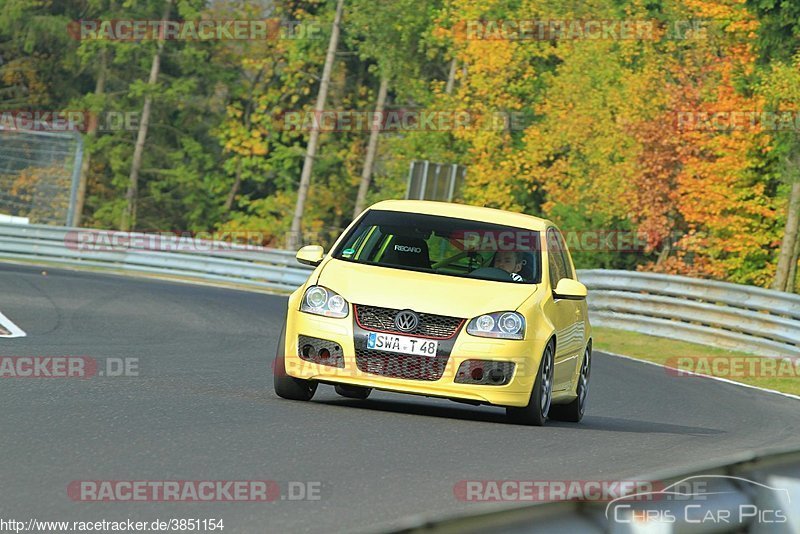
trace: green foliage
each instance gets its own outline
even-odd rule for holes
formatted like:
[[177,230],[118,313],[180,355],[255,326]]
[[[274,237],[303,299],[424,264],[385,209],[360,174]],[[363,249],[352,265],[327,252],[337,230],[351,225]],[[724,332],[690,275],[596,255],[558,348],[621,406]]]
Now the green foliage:
[[[797,131],[679,131],[673,123],[679,110],[800,110],[800,3],[790,0],[592,0],[581,2],[529,0],[346,0],[342,34],[326,108],[335,111],[371,111],[382,76],[390,80],[388,110],[467,111],[476,118],[513,117],[509,125],[460,129],[382,133],[369,202],[403,196],[410,161],[425,159],[468,166],[463,201],[546,216],[567,232],[618,231],[646,233],[648,245],[640,252],[572,250],[579,267],[642,268],[768,285],[774,266],[789,179],[798,167],[785,163],[800,150]],[[137,229],[262,231],[266,242],[282,247],[289,225],[309,131],[290,127],[285,114],[310,112],[314,105],[335,7],[334,0],[174,0],[169,17],[174,20],[237,20],[275,18],[313,29],[312,38],[165,42],[157,86],[147,84],[157,42],[75,40],[68,24],[79,19],[161,19],[166,0],[4,0],[0,16],[0,109],[86,109],[96,113],[140,113],[146,95],[154,102],[140,179]],[[369,131],[332,131],[322,133],[304,220],[306,239],[328,245],[350,221]],[[91,159],[84,223],[103,228],[119,225],[137,131],[101,131],[85,140]],[[463,31],[469,21],[536,20],[651,21],[653,34],[643,39],[467,40]],[[686,20],[712,21],[705,35],[675,36],[676,24]],[[98,78],[106,82],[102,94],[95,94]]]

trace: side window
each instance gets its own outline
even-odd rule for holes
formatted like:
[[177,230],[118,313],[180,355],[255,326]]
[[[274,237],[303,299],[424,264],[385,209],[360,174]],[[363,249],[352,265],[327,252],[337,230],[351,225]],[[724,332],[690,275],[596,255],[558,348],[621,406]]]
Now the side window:
[[559,280],[564,277],[564,273],[563,260],[559,251],[560,247],[556,231],[552,227],[547,229],[546,238],[548,262],[551,287],[555,288]]
[[571,264],[569,255],[568,250],[562,235],[559,231],[554,231],[557,240],[559,245],[559,249],[561,260],[563,267],[562,271],[563,275],[562,277],[574,279],[575,278],[573,270]]
[[369,251],[369,255],[365,260],[378,263],[383,259],[389,244],[392,240],[393,236],[390,234],[381,234],[379,231],[374,234],[375,242],[370,242],[366,250]]
[[355,257],[357,260],[370,261],[377,261],[377,254],[381,251],[381,247],[378,244],[387,240],[387,236],[382,235],[377,227],[372,227],[364,234],[364,238],[353,247],[356,251]]

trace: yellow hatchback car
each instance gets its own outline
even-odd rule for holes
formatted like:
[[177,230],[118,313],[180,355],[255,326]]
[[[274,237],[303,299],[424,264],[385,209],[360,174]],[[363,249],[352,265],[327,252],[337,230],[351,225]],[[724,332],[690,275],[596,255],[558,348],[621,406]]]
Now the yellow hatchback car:
[[511,421],[541,426],[548,419],[579,422],[585,411],[591,364],[591,330],[588,319],[585,286],[579,282],[562,234],[551,222],[527,215],[486,208],[437,202],[396,200],[377,203],[361,214],[345,231],[326,256],[320,246],[304,246],[296,255],[301,263],[317,266],[306,283],[289,297],[287,319],[278,346],[274,369],[274,389],[281,398],[309,401],[320,384],[332,384],[343,397],[366,399],[373,389],[445,398],[461,402],[504,406]]

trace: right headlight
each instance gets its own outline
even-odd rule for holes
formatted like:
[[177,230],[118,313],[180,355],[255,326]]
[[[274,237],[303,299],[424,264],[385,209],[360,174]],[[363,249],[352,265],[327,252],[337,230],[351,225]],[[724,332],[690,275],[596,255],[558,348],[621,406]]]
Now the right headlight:
[[347,301],[342,297],[331,290],[319,285],[315,285],[308,288],[304,294],[301,304],[300,310],[304,312],[331,317],[343,318],[347,316],[349,312],[349,307]]
[[467,326],[467,333],[474,336],[496,338],[520,340],[524,338],[525,330],[525,320],[523,315],[513,311],[505,311],[486,314],[480,316],[472,319]]

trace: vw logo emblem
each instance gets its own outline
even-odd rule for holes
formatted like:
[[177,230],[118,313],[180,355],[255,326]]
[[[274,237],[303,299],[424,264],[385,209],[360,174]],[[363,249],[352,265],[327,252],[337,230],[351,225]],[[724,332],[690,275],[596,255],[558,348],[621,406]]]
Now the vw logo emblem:
[[410,332],[416,329],[419,323],[419,318],[417,314],[410,310],[402,310],[395,316],[394,323],[397,329],[404,332]]

